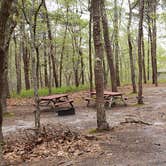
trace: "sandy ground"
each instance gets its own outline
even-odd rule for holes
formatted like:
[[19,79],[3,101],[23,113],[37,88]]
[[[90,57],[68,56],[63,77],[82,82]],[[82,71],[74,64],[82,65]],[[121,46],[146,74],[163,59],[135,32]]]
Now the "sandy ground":
[[[136,96],[132,94],[133,95],[128,95],[128,106],[126,107],[121,105],[106,109],[107,119],[112,129],[108,132],[100,133],[94,133],[95,136],[99,138],[98,141],[100,145],[102,150],[100,153],[82,157],[81,156],[76,159],[72,160],[68,159],[55,159],[57,160],[51,158],[40,161],[21,164],[24,165],[38,165],[42,166],[47,165],[61,165],[65,166],[69,165],[88,166],[108,166],[112,165],[117,166],[161,166],[166,166],[166,85],[162,85],[158,87],[144,87],[144,98],[145,104],[140,106],[136,104]],[[87,133],[96,127],[96,114],[95,109],[92,102],[91,107],[86,107],[86,102],[83,102],[82,97],[84,97],[86,93],[77,93],[72,96],[76,100],[75,105],[76,111],[76,115],[59,117],[55,112],[51,111],[41,111],[41,120],[42,124],[51,123],[61,123],[75,128],[79,130],[84,133]],[[33,127],[34,125],[34,121],[33,112],[34,108],[30,105],[21,105],[17,104],[15,106],[11,105],[7,108],[13,115],[4,119],[4,123],[3,130],[5,136],[10,132],[14,132],[18,129]],[[148,124],[138,123],[134,122],[144,122]],[[125,89],[126,93],[129,90]]]

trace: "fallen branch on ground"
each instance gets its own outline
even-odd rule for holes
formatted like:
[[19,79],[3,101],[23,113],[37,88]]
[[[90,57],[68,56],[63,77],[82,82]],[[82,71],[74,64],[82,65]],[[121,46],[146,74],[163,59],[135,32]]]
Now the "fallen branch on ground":
[[125,118],[125,121],[124,122],[120,122],[121,126],[122,124],[131,123],[139,124],[148,125],[153,125],[147,122],[141,121],[143,120],[129,118]]

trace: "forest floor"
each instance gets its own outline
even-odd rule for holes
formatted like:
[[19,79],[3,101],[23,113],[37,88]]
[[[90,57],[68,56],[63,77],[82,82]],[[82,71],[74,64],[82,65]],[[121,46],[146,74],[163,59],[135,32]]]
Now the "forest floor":
[[[65,166],[73,165],[84,166],[108,166],[112,165],[117,166],[149,166],[165,166],[166,164],[166,91],[166,84],[161,84],[157,87],[150,85],[144,87],[144,105],[137,105],[136,94],[130,94],[131,90],[131,86],[126,86],[118,90],[124,92],[128,96],[127,107],[120,105],[115,106],[106,110],[107,120],[110,124],[111,130],[106,132],[99,133],[95,132],[96,122],[96,115],[95,108],[92,103],[91,107],[86,107],[86,102],[82,99],[86,96],[86,92],[78,92],[71,95],[74,100],[76,112],[76,115],[64,116],[58,116],[54,111],[41,111],[41,121],[43,125],[50,124],[55,125],[58,129],[58,125],[62,124],[70,127],[74,131],[81,133],[79,137],[80,141],[77,140],[78,144],[83,146],[84,151],[78,151],[75,146],[74,152],[73,152],[68,155],[62,150],[53,155],[47,155],[44,157],[35,157],[22,160],[16,161],[12,164],[20,165],[43,166],[49,165],[48,166],[56,165]],[[19,134],[14,134],[20,129],[32,128],[34,125],[34,118],[33,113],[34,109],[32,105],[32,99],[10,99],[8,102],[8,110],[10,114],[4,118],[3,132],[7,140],[8,137],[15,136],[19,141]],[[10,158],[14,153],[6,151],[4,158],[12,160],[16,159],[16,157]],[[72,146],[73,145],[72,140],[70,140]],[[89,150],[85,149],[89,147]]]

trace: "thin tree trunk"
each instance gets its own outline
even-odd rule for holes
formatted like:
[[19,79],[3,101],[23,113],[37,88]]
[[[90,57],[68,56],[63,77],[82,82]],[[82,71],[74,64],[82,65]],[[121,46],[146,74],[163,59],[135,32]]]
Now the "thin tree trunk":
[[154,70],[154,82],[155,86],[158,86],[157,73],[157,58],[156,51],[157,47],[156,49],[157,45],[156,41],[157,37],[157,34],[156,36],[157,32],[156,20],[157,18],[156,11],[157,1],[156,0],[152,0],[154,1],[153,4],[154,2],[153,7],[153,15],[154,13],[153,18],[153,34],[152,32],[153,38],[153,47],[152,45],[153,49],[153,56]]
[[104,106],[104,86],[103,69],[102,65],[103,61],[103,52],[101,38],[100,17],[100,1],[98,0],[92,0],[92,11],[91,11],[93,14],[93,35],[95,51],[95,78],[96,92],[96,96],[97,114],[97,129],[100,130],[106,130],[110,127],[109,126],[106,120],[106,116]]
[[150,47],[151,59],[152,73],[152,82],[154,85],[154,64],[153,61],[154,63],[153,52],[153,42],[152,35],[151,24],[150,17],[148,17],[148,30],[150,42]]
[[21,38],[22,54],[24,69],[24,74],[25,86],[26,90],[30,89],[30,85],[29,70],[29,66],[30,66],[29,62],[30,56],[28,56],[28,52],[27,41],[28,43],[25,31],[25,22],[23,22],[22,21],[21,26],[20,28],[22,37]]
[[156,47],[157,47],[156,40],[157,35],[156,34],[157,29],[156,24],[157,15],[156,14],[157,1],[156,0],[152,0],[152,2],[148,2],[149,13],[148,14],[148,20],[149,32],[151,47],[151,56],[152,72],[152,83],[156,85],[154,86],[158,86],[157,73],[157,62]]
[[75,43],[77,43],[76,38],[72,36],[72,45],[73,49],[72,47],[73,51],[73,59],[72,57],[73,66],[74,76],[75,86],[78,87],[79,85],[79,77],[78,74],[79,76],[78,65],[79,64],[78,59],[76,62],[75,57],[77,44]]
[[143,73],[143,77],[145,85],[147,82],[146,76],[146,72],[145,59],[145,54],[144,41],[144,36],[142,33],[142,61]]
[[107,85],[107,73],[106,68],[105,59],[103,57],[103,65],[104,79],[104,89],[106,89]]
[[60,64],[59,73],[59,77],[60,81],[59,79],[60,88],[62,85],[62,77],[63,63],[63,59],[65,48],[66,39],[68,24],[68,17],[69,7],[67,4],[66,15],[67,19],[65,27],[64,37],[63,40],[61,53],[60,58]]
[[116,76],[115,72],[114,63],[112,51],[111,43],[109,35],[109,31],[107,17],[106,13],[105,8],[104,0],[101,0],[101,11],[102,21],[103,29],[104,39],[105,47],[107,58],[108,63],[110,71],[110,75],[112,86],[112,91],[116,92],[117,91]]
[[117,0],[114,0],[114,37],[115,51],[115,55],[116,69],[116,76],[117,86],[120,86],[120,82],[119,71],[119,29],[118,24],[119,26],[118,21],[118,11],[117,4]]
[[40,63],[40,60],[39,49],[38,45],[35,44],[36,58],[35,62],[36,60],[36,73],[37,85],[38,89],[39,87],[39,81],[40,83],[39,78],[39,69],[40,65],[39,67]]
[[142,46],[141,48],[142,43],[141,40],[142,42],[143,27],[143,23],[144,7],[144,0],[140,0],[139,3],[139,22],[138,37],[138,59],[139,75],[138,91],[138,104],[143,104],[143,98],[142,93],[143,95],[142,80]]
[[84,64],[83,53],[81,48],[79,48],[79,52],[81,60],[81,82],[83,86],[85,82],[84,77]]
[[44,53],[44,77],[45,87],[48,87],[48,83],[49,85],[48,80],[48,76],[47,63],[48,56],[47,53],[46,40],[46,34],[44,31],[43,35],[44,45],[44,51],[43,49]]
[[130,30],[132,17],[132,10],[130,0],[128,0],[129,8],[129,17],[127,29],[128,39],[129,52],[130,62],[131,75],[131,79],[132,83],[133,93],[136,93],[137,91],[136,84],[135,73],[135,69],[133,57],[133,48],[131,40],[131,34]]
[[42,69],[40,65],[39,70],[39,75],[41,88],[43,88],[43,76],[42,78],[43,74],[42,76]]
[[59,74],[59,80],[60,78],[59,82],[61,88],[62,85],[62,75],[63,65],[63,61],[65,46],[66,37],[67,31],[67,26],[66,24],[65,31],[63,41],[61,53],[60,59],[60,63]]
[[14,39],[15,49],[15,60],[16,74],[17,89],[17,94],[20,94],[21,90],[21,71],[20,56],[21,52],[18,52],[18,50],[16,37],[14,34],[13,41]]
[[28,55],[28,49],[26,45],[28,45],[22,41],[23,56],[24,69],[24,73],[25,85],[26,90],[30,89],[30,85],[29,72],[29,61],[30,57]]
[[57,72],[56,73],[56,68],[55,64],[56,64],[54,55],[53,50],[54,47],[53,46],[52,35],[50,23],[49,17],[46,5],[45,0],[43,1],[45,2],[43,2],[46,13],[46,19],[48,34],[50,49],[50,54],[52,62],[53,72],[54,79],[55,83],[55,86],[58,87],[59,86]]
[[90,8],[89,9],[90,13],[89,26],[89,74],[90,88],[90,92],[94,91],[93,90],[93,78],[92,63],[92,45],[91,41],[92,35],[92,15],[90,2],[89,1]]
[[150,79],[150,41],[149,37],[150,39],[149,35],[149,31],[148,34],[148,45],[147,58],[147,76],[148,82]]

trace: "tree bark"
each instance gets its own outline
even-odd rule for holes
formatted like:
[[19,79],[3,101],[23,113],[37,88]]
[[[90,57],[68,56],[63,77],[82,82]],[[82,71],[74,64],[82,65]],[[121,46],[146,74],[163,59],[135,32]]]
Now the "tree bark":
[[110,75],[112,86],[112,91],[115,92],[117,91],[116,76],[115,72],[114,63],[112,51],[111,43],[109,35],[109,29],[108,24],[107,17],[105,9],[105,5],[104,0],[101,0],[101,9],[102,23],[103,29],[104,39],[105,47],[107,58],[108,63],[110,71]]
[[120,86],[120,82],[119,71],[119,29],[118,24],[119,26],[118,21],[118,11],[117,4],[117,0],[114,0],[114,38],[115,50],[115,54],[116,70],[116,78],[117,86]]
[[81,45],[79,49],[79,53],[81,60],[81,82],[83,86],[85,84],[84,73],[84,64],[83,53],[81,47]]
[[144,41],[144,36],[142,33],[142,59],[143,73],[143,78],[145,85],[147,82],[146,76],[146,72],[145,59],[145,54]]
[[61,53],[60,57],[60,61],[59,76],[59,82],[61,88],[62,85],[62,77],[63,63],[63,59],[65,48],[66,39],[68,24],[68,18],[69,6],[67,5],[66,13],[67,21],[66,22],[64,35],[63,40]]
[[157,47],[156,40],[157,36],[156,33],[157,29],[156,24],[157,15],[156,13],[157,1],[155,0],[151,0],[153,1],[148,1],[148,22],[149,32],[151,47],[151,56],[152,72],[152,83],[156,85],[154,86],[158,86],[157,73],[157,62],[156,47]]
[[156,0],[152,0],[154,1],[153,4],[153,34],[152,32],[153,38],[153,47],[152,45],[153,49],[153,60],[154,66],[153,64],[154,68],[153,71],[154,71],[153,75],[154,73],[154,82],[155,86],[158,86],[157,73],[157,58],[156,51],[157,47],[156,49],[157,45],[156,41],[157,37],[157,34],[156,36],[157,32],[156,20],[157,18],[156,11],[157,1]]
[[89,22],[89,74],[90,88],[90,92],[94,91],[93,90],[93,78],[92,63],[92,45],[91,41],[92,37],[92,14],[90,2],[89,3],[90,7],[89,8],[90,15]]
[[139,0],[139,22],[138,37],[138,59],[139,75],[138,91],[138,104],[143,104],[143,98],[142,93],[143,95],[142,80],[142,46],[141,48],[142,43],[141,40],[142,42],[143,27],[143,23],[144,7],[144,0]]
[[29,66],[30,57],[28,55],[28,49],[26,45],[28,44],[23,42],[25,41],[22,41],[23,56],[24,71],[25,86],[26,90],[29,90],[30,88],[30,80],[29,76],[30,78],[29,73],[29,68],[30,64]]
[[[30,88],[29,68],[30,64],[29,65],[30,57],[29,55],[28,57],[28,49],[27,44],[28,46],[27,41],[28,43],[26,34],[25,29],[25,22],[23,21],[22,20],[20,28],[22,37],[21,38],[22,54],[24,69],[24,74],[25,86],[26,90],[29,90]],[[22,18],[23,20],[23,15]]]
[[102,47],[101,36],[100,19],[101,21],[100,12],[100,1],[98,0],[92,0],[92,6],[93,24],[93,34],[95,53],[95,78],[96,92],[96,96],[97,114],[97,129],[100,130],[106,130],[110,127],[109,126],[106,120],[106,116],[104,106],[104,86],[103,69],[102,65],[103,61],[103,56]]
[[21,55],[20,57],[21,51],[20,53],[21,49],[18,53],[18,47],[17,42],[15,34],[13,38],[15,45],[15,60],[16,74],[17,89],[17,94],[20,94],[21,92],[21,64],[20,60],[22,59],[20,59]]
[[148,44],[147,57],[147,76],[148,82],[150,79],[150,41],[149,37],[150,39],[149,35],[149,31],[148,34]]
[[[22,0],[22,11],[24,15],[24,17],[26,21],[29,26],[31,39],[32,39],[31,46],[32,52],[32,56],[31,61],[32,59],[32,71],[33,81],[34,97],[35,105],[36,109],[34,113],[35,113],[35,126],[37,130],[38,131],[40,127],[40,114],[39,99],[38,93],[39,81],[38,77],[39,75],[39,47],[36,40],[36,30],[37,18],[42,5],[43,5],[43,0],[41,0],[40,4],[38,6],[36,10],[35,7],[35,2],[34,0],[32,1],[32,5],[31,14],[29,20],[28,18],[25,11],[25,7],[24,0]],[[36,54],[36,58],[35,59],[35,52]],[[37,58],[37,62],[36,64],[36,59]]]
[[52,62],[53,72],[54,79],[55,85],[57,88],[59,86],[57,72],[56,73],[56,68],[55,63],[56,65],[55,58],[53,51],[54,46],[53,45],[52,35],[50,23],[48,12],[46,5],[45,0],[43,2],[46,13],[46,19],[48,34],[50,49],[50,54]]
[[2,101],[3,94],[3,90],[5,87],[5,69],[6,71],[5,61],[6,55],[7,57],[5,50],[6,52],[7,42],[6,44],[7,32],[7,22],[9,18],[11,10],[11,5],[12,7],[13,0],[1,0],[0,9],[0,147],[3,140],[2,126],[3,120],[3,103],[2,105],[3,99]]
[[132,11],[131,4],[130,0],[128,0],[129,8],[129,17],[127,29],[128,39],[129,52],[130,62],[131,75],[131,79],[132,83],[133,93],[136,93],[137,92],[135,74],[135,69],[133,57],[133,48],[131,40],[131,31],[130,31],[132,16]]
[[48,57],[47,52],[46,39],[46,34],[44,31],[43,36],[44,44],[43,42],[44,46],[44,77],[45,87],[48,87],[49,83],[48,82],[48,74],[47,63]]

